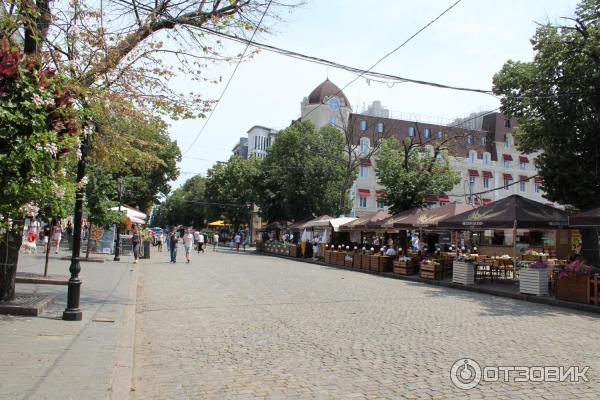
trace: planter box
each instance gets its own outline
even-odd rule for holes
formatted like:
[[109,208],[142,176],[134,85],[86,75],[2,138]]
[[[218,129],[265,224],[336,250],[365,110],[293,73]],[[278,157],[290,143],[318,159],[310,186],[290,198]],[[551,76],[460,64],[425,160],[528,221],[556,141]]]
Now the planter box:
[[469,263],[460,261],[453,261],[453,268],[452,279],[453,283],[457,283],[465,285],[471,285],[475,284],[475,266],[473,263]]
[[438,264],[428,265],[430,264],[426,264],[424,265],[420,265],[420,277],[425,279],[440,280],[442,279],[442,269],[440,265]]
[[324,250],[324,262],[328,264],[332,263],[331,262],[331,256],[332,252],[329,250]]
[[398,260],[394,260],[393,263],[393,272],[403,275],[412,275],[415,273],[412,260],[404,261]]
[[393,258],[389,256],[381,256],[380,259],[380,272],[392,272],[393,270]]
[[338,251],[336,254],[336,260],[335,265],[340,266],[344,266],[345,264],[345,257],[346,253],[342,251]]
[[576,278],[569,278],[557,279],[556,284],[556,298],[559,299],[584,304],[588,304],[590,300],[590,285],[588,277],[578,277]]
[[288,252],[290,257],[298,257],[299,253],[298,248],[296,245],[288,245]]
[[358,269],[362,268],[361,267],[362,257],[362,253],[355,252],[354,254],[353,252],[353,263],[352,267]]
[[520,293],[530,294],[540,296],[544,296],[548,295],[548,271],[546,268],[540,269],[525,268],[520,270],[519,275],[519,289]]
[[364,270],[369,270],[371,265],[371,255],[367,254],[362,254],[361,257],[361,269]]
[[350,253],[346,253],[345,258],[344,266],[349,268],[353,267],[353,261],[356,256],[356,254],[349,252]]
[[377,272],[381,272],[380,261],[381,256],[377,255],[370,255],[370,264],[369,271]]

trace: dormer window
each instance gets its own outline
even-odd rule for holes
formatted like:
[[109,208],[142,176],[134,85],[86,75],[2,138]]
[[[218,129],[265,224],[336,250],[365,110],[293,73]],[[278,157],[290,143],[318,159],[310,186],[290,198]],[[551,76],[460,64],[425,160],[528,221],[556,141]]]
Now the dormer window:
[[505,119],[504,122],[504,127],[507,128],[511,128],[511,123],[510,119]]
[[377,131],[380,135],[381,134],[384,132],[384,126],[383,122],[378,122],[377,125]]
[[360,130],[362,131],[366,131],[367,129],[367,121],[365,120],[360,120]]
[[415,131],[414,127],[408,127],[408,136],[410,137],[414,137],[415,135]]
[[424,128],[424,138],[426,139],[430,139],[431,135],[430,130],[429,128]]
[[441,139],[439,140],[443,139],[443,133],[442,131],[438,131],[437,134],[437,139]]

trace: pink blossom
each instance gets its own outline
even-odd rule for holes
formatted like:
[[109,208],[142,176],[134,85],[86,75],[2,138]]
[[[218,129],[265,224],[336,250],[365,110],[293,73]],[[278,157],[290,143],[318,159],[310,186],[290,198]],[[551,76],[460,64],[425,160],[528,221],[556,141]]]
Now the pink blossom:
[[43,100],[38,94],[34,93],[32,97],[33,97],[33,102],[38,106],[43,104],[44,102]]
[[52,155],[54,157],[56,156],[58,152],[58,148],[56,144],[54,143],[49,143],[44,146],[44,150],[48,153]]

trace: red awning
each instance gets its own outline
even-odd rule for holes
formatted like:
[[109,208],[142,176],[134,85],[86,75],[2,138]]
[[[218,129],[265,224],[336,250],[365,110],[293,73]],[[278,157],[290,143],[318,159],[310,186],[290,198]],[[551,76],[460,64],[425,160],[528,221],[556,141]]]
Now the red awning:
[[507,173],[503,173],[503,179],[506,180],[513,180],[513,179],[512,175]]
[[360,161],[360,165],[363,166],[371,166],[372,164],[371,160],[369,159],[361,159]]
[[503,160],[508,161],[513,161],[513,159],[511,155],[509,154],[503,154]]
[[384,192],[382,191],[378,191],[380,190],[376,191],[376,195],[378,199],[379,198],[383,196],[384,194]]
[[484,205],[490,204],[492,201],[492,199],[488,198],[484,198],[483,201]]
[[535,183],[543,184],[543,179],[540,177],[535,177],[534,179]]
[[359,197],[369,197],[370,195],[370,190],[366,189],[358,189],[358,193]]
[[450,201],[448,196],[440,196],[439,198],[438,196],[438,201],[444,203],[449,203]]
[[450,201],[448,196],[430,196],[426,198],[427,203],[428,202],[432,202],[449,203]]
[[478,171],[476,170],[469,169],[469,171],[468,169],[469,176],[474,177],[478,177],[479,175]]
[[526,176],[520,175],[519,178],[520,181],[527,181],[529,178]]
[[519,156],[519,162],[522,163],[529,163],[529,159],[527,157],[523,156]]
[[484,178],[493,178],[493,173],[490,171],[482,171],[482,174]]

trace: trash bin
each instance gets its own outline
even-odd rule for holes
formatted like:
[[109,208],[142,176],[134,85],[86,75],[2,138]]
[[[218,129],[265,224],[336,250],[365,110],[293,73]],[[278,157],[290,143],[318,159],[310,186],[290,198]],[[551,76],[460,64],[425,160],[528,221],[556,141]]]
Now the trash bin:
[[151,249],[150,241],[148,240],[144,240],[143,243],[143,253],[140,258],[145,259],[149,259],[150,257],[150,247]]

